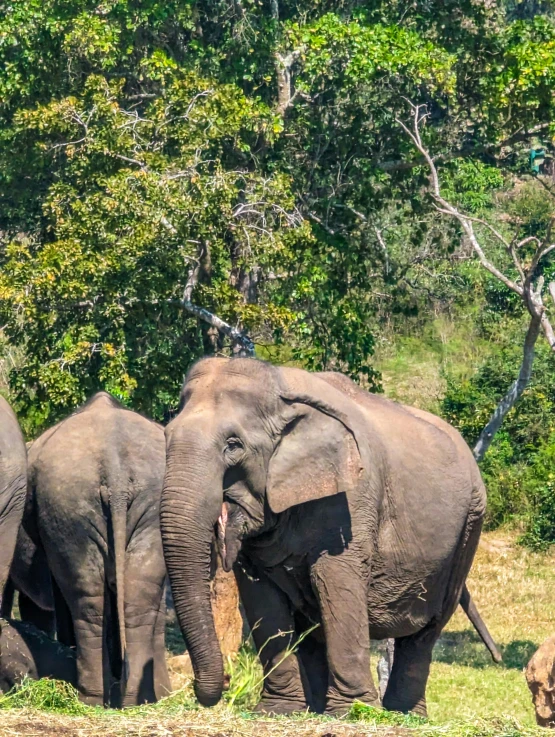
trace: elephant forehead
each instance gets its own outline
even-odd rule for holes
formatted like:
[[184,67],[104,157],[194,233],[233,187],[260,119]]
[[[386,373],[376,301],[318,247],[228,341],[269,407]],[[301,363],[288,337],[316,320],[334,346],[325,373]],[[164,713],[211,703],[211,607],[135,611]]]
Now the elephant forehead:
[[185,387],[184,394],[187,404],[210,403],[219,410],[227,404],[232,404],[236,408],[241,407],[252,408],[274,405],[278,397],[276,388],[264,381],[262,377],[253,377],[230,369],[199,375],[191,377]]

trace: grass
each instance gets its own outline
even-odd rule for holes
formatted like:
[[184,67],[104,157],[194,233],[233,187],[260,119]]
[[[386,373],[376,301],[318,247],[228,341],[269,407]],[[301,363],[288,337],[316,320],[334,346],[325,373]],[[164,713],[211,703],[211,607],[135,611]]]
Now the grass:
[[392,333],[378,342],[372,365],[381,372],[384,392],[390,398],[405,404],[438,413],[446,387],[446,376],[459,377],[471,374],[491,350],[491,345],[476,335],[476,326],[474,321],[462,316],[455,319],[441,316],[407,335]]
[[[382,736],[412,735],[419,737],[530,737],[545,733],[535,725],[531,700],[522,671],[532,653],[555,629],[555,554],[533,554],[517,546],[513,535],[496,533],[484,534],[469,581],[469,587],[485,620],[504,655],[504,664],[495,665],[460,610],[455,614],[435,648],[428,691],[429,720],[382,711],[356,703],[346,718],[338,720],[301,714],[293,718],[262,719],[248,712],[256,702],[260,688],[260,666],[251,649],[245,645],[227,668],[230,678],[229,688],[221,704],[212,709],[203,709],[195,702],[190,679],[185,678],[181,688],[157,704],[133,708],[120,712],[89,707],[82,704],[71,686],[50,681],[26,681],[14,692],[0,698],[0,736],[81,737],[182,737],[320,737],[360,737],[378,733]],[[174,633],[173,648],[179,650],[179,637]],[[374,669],[379,648],[376,643],[372,665]]]
[[530,695],[522,671],[532,654],[543,641],[555,631],[555,553],[535,554],[515,545],[514,535],[496,533],[484,533],[469,580],[469,588],[485,621],[505,657],[502,665],[494,665],[484,647],[470,627],[460,608],[448,625],[435,649],[428,693],[429,714],[433,720],[468,719],[509,714],[524,724],[534,725],[534,718]]

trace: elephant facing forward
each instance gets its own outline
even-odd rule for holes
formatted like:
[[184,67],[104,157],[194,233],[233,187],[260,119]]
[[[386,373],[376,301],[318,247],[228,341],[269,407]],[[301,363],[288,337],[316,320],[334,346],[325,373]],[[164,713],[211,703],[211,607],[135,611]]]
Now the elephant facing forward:
[[[169,692],[170,686],[165,660],[164,636],[165,616],[164,592],[166,576],[159,526],[159,505],[165,466],[164,433],[160,426],[124,408],[108,394],[99,393],[72,415],[43,434],[31,447],[29,453],[29,499],[24,520],[25,529],[51,573],[55,604],[58,638],[66,645],[76,644],[77,686],[84,701],[94,704],[129,705],[153,701]],[[38,604],[35,593],[26,589],[23,579],[23,591]]]
[[[459,602],[478,542],[486,503],[485,489],[470,450],[455,429],[433,416],[367,393],[340,374],[311,374],[295,368],[277,368],[258,360],[210,358],[197,363],[186,378],[178,416],[166,427],[167,461],[161,508],[162,538],[177,614],[194,666],[196,695],[203,705],[215,704],[222,694],[222,666],[209,605],[210,551],[215,531],[224,568],[235,570],[242,600],[266,674],[260,710],[281,713],[311,708],[336,713],[346,711],[355,698],[374,705],[380,703],[369,666],[370,639],[395,638],[394,664],[382,705],[389,709],[426,714],[425,693],[434,643]],[[283,658],[292,636],[283,633],[304,631],[313,624],[319,625],[294,655]]]

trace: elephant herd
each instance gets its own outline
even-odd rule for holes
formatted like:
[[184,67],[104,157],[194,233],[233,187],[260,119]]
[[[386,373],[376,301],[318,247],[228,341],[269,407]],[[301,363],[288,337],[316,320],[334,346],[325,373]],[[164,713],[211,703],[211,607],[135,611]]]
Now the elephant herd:
[[[165,428],[121,406],[111,395],[101,392],[26,448],[15,417],[6,402],[0,400],[0,591],[3,595],[0,643],[0,689],[10,688],[25,671],[35,677],[46,675],[72,681],[85,702],[119,707],[154,701],[170,692],[164,644],[166,574],[170,582],[176,613],[193,664],[195,693],[201,705],[211,706],[220,700],[225,680],[210,601],[210,581],[216,551],[225,571],[234,571],[242,604],[264,671],[264,687],[257,710],[278,715],[305,710],[338,714],[347,711],[354,699],[399,711],[426,714],[426,688],[434,642],[460,602],[496,660],[499,656],[464,584],[479,540],[486,502],[485,489],[472,454],[458,432],[437,417],[366,392],[339,373],[312,373],[245,358],[206,358],[194,365],[184,382],[177,416]],[[378,696],[369,665],[371,639],[395,639],[393,666],[383,698]],[[18,591],[22,623],[10,620],[14,591]]]

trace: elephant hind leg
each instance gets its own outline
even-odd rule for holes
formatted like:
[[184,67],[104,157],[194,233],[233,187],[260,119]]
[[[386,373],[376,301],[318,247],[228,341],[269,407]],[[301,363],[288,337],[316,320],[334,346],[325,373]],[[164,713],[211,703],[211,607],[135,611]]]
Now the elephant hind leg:
[[[300,671],[304,689],[310,710],[316,713],[324,713],[326,706],[326,701],[329,682],[329,671],[325,643],[313,635],[308,635],[301,642],[299,646],[298,655],[301,667]],[[296,634],[300,637],[310,626],[310,622],[306,621],[300,625],[296,621]]]
[[429,675],[433,647],[441,632],[441,626],[436,623],[431,623],[419,632],[409,636],[396,639],[395,644],[393,666],[383,699],[383,707],[388,710],[406,713],[412,712],[421,716],[427,717],[426,696],[426,687]]
[[425,694],[434,645],[459,603],[464,585],[473,560],[480,536],[485,508],[485,490],[482,484],[477,484],[473,490],[468,517],[453,562],[445,593],[441,614],[421,630],[413,635],[395,640],[395,646],[393,667],[383,700],[383,705],[386,709],[405,712],[410,711],[423,716],[427,715]]

